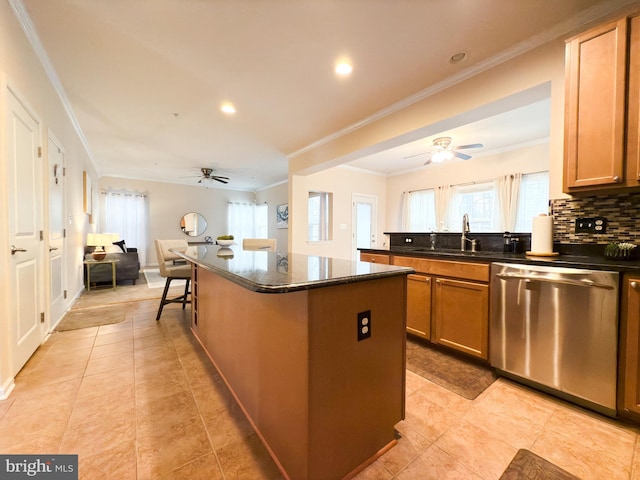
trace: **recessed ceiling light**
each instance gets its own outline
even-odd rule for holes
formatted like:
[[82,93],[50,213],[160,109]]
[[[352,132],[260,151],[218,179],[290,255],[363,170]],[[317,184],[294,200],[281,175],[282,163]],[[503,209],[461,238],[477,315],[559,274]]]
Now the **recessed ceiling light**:
[[236,113],[236,110],[232,103],[226,102],[221,105],[221,111],[227,114],[232,114]]
[[458,52],[450,57],[449,62],[452,63],[458,63],[462,61],[466,58],[467,55],[466,52]]
[[343,61],[344,62],[341,62],[336,65],[335,70],[336,74],[342,76],[346,76],[352,73],[353,68],[351,64],[348,63]]

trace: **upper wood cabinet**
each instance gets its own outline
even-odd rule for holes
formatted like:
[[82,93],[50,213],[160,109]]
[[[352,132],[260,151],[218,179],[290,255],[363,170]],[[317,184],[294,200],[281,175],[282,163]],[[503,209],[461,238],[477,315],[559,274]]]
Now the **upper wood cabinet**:
[[631,16],[596,27],[568,41],[566,48],[565,135],[564,176],[564,192],[575,193],[607,190],[611,191],[635,189],[640,188],[638,161],[638,103],[640,99],[639,79],[640,71],[640,17]]

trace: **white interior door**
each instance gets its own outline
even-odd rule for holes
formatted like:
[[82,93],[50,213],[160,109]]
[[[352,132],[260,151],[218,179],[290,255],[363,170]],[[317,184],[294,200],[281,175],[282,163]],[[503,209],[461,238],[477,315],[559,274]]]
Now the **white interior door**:
[[64,220],[65,216],[64,193],[65,185],[64,152],[58,141],[50,134],[48,140],[48,171],[49,193],[49,231],[48,242],[50,285],[50,316],[51,324],[54,325],[61,319],[65,312],[65,280],[66,276],[64,259],[65,253],[65,237]]
[[376,248],[376,237],[377,201],[377,197],[373,196],[353,194],[352,207],[353,228],[352,237],[352,258],[358,261],[359,255],[358,248]]
[[40,141],[40,126],[38,121],[15,96],[10,89],[7,93],[7,151],[9,214],[9,233],[11,249],[10,262],[11,335],[10,344],[12,352],[12,376],[17,373],[39,346],[43,337],[41,326],[43,275],[42,209],[43,193]]

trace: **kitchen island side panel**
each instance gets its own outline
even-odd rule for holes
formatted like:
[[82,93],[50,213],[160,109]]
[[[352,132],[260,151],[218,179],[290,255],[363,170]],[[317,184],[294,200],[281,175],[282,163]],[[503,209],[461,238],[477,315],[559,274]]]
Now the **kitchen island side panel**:
[[[333,470],[327,470],[328,478],[337,478],[356,463],[361,467],[376,458],[372,455],[395,444],[395,425],[404,418],[406,369],[405,357],[406,339],[406,276],[367,281],[309,291],[310,437],[312,441],[310,456],[310,468],[314,470],[323,464],[331,464]],[[368,338],[358,341],[358,313],[370,312],[368,326],[372,335]],[[338,441],[344,448],[334,448]]]
[[[269,294],[254,292],[203,268],[199,268],[198,301],[200,314],[196,334],[274,459],[288,479],[313,479],[342,478],[370,462],[395,443],[394,426],[404,417],[406,276],[400,276],[287,293]],[[372,310],[372,337],[357,343],[357,312]]]
[[308,462],[308,378],[307,291],[302,291],[285,294],[262,294],[251,291],[203,268],[199,268],[198,302],[200,315],[197,335],[218,370],[276,462],[293,479],[307,478]]

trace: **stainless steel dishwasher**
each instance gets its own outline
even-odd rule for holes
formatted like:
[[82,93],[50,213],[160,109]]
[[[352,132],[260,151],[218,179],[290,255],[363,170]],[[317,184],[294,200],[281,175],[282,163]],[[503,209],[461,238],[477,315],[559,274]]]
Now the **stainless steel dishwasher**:
[[618,272],[518,264],[493,263],[491,269],[490,361],[501,374],[530,382],[562,397],[609,415],[616,415],[617,352],[618,334],[618,298],[619,276]]

